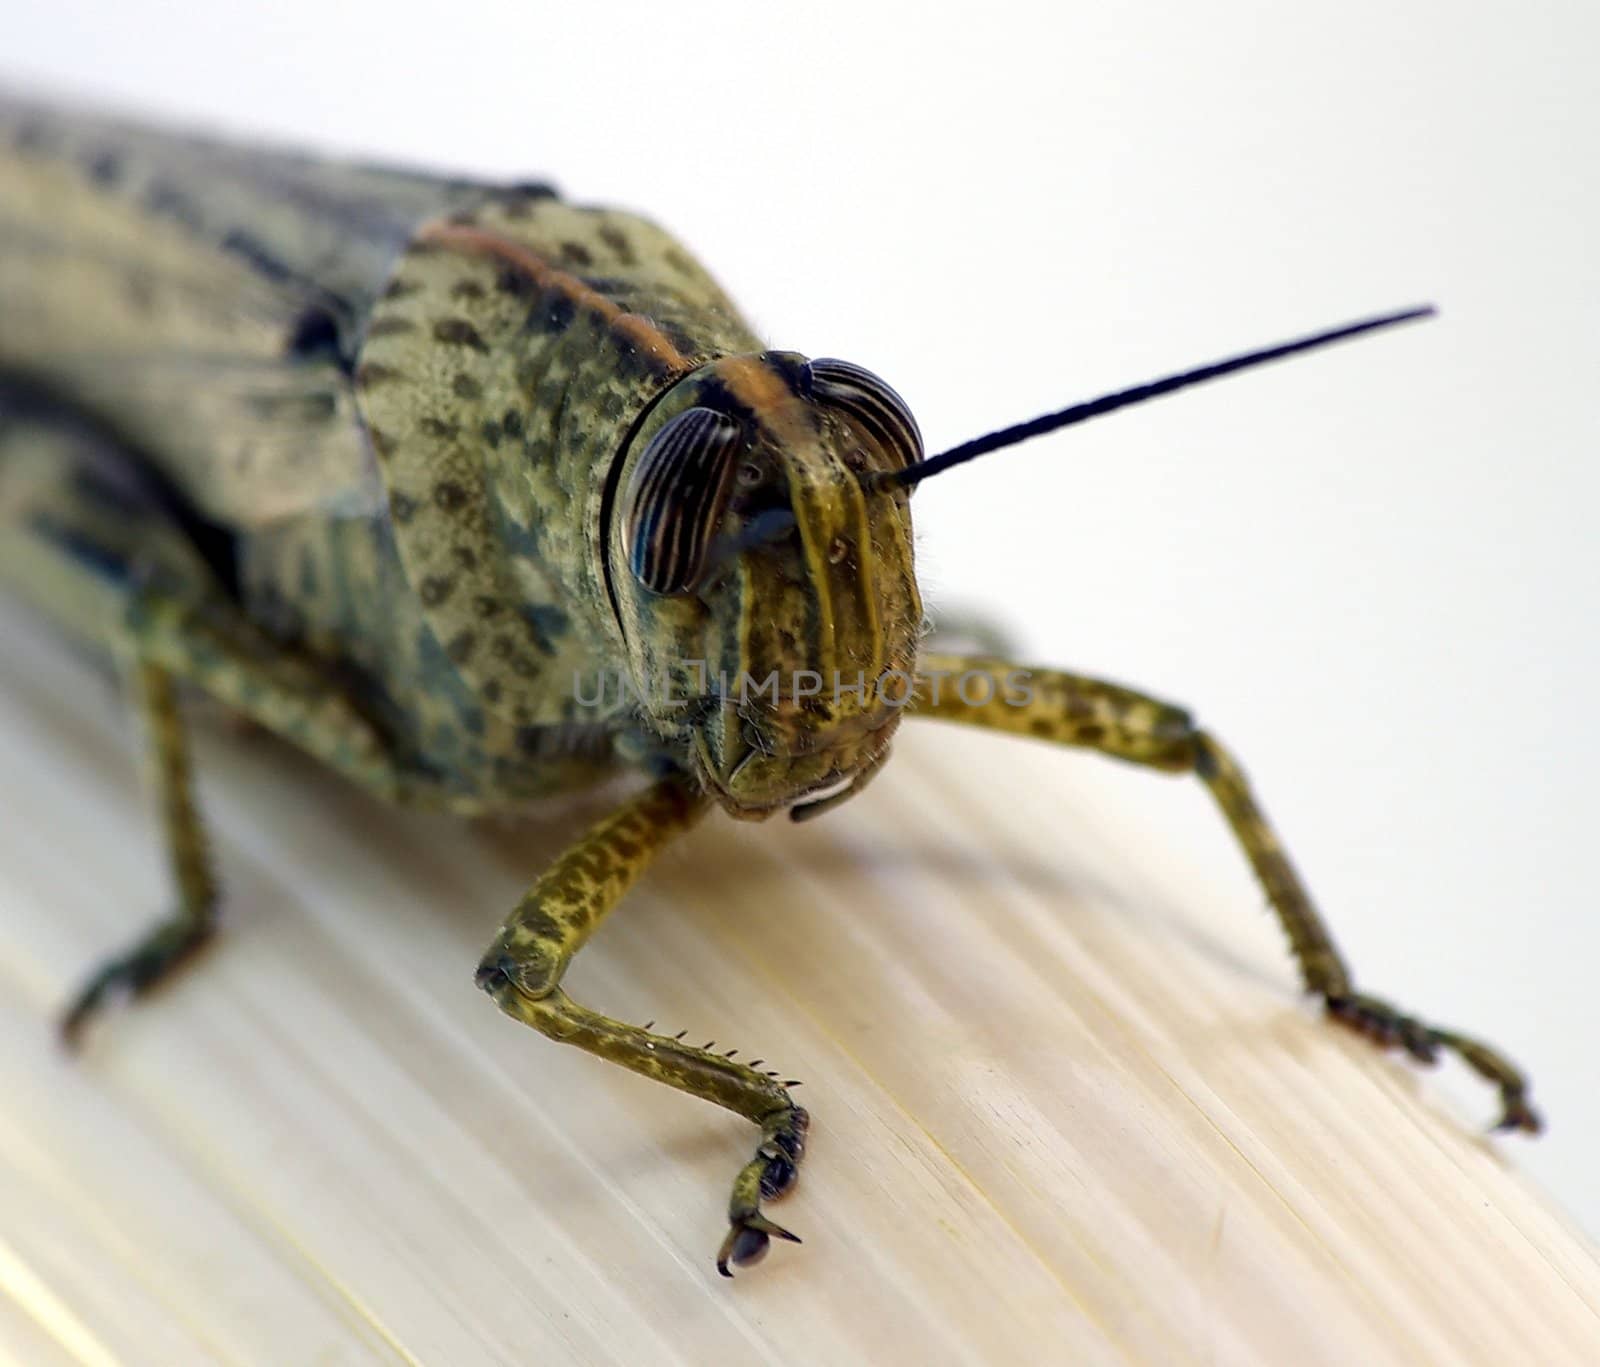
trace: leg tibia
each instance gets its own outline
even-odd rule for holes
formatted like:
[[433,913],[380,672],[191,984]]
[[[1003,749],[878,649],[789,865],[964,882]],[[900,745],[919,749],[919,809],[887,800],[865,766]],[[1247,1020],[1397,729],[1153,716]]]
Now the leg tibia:
[[126,952],[104,963],[81,988],[63,1014],[60,1027],[64,1038],[74,1043],[86,1022],[111,995],[121,990],[138,996],[155,986],[211,936],[218,896],[204,832],[195,807],[184,725],[172,679],[165,671],[148,663],[135,666],[134,678],[168,859],[178,895],[176,911]]

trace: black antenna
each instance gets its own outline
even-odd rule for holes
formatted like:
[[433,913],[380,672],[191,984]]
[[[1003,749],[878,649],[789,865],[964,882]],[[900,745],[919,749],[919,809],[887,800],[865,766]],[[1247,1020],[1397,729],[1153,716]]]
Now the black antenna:
[[877,477],[875,484],[908,487],[994,451],[1158,397],[1258,365],[1295,355],[1363,334],[1435,315],[1437,309],[1428,305],[1368,319],[1196,368],[1091,400],[977,437],[907,468]]

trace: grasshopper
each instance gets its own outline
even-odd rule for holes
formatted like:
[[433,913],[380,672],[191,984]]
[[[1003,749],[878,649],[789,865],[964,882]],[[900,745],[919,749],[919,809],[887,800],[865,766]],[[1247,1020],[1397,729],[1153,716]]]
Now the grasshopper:
[[1305,986],[1334,1018],[1426,1063],[1449,1050],[1500,1090],[1502,1128],[1539,1129],[1522,1074],[1495,1049],[1361,992],[1233,756],[1183,708],[1095,677],[937,651],[927,637],[913,559],[910,496],[920,481],[997,449],[1197,383],[1428,313],[1424,309],[1375,318],[1083,403],[927,457],[915,419],[893,388],[857,364],[765,348],[703,267],[662,229],[631,213],[572,205],[541,184],[496,185],[232,146],[90,116],[0,101],[0,577],[74,637],[124,662],[148,745],[175,898],[170,916],[91,975],[61,1017],[69,1042],[113,993],[143,993],[212,936],[220,892],[191,788],[183,697],[206,695],[390,802],[466,815],[514,812],[536,798],[633,772],[644,781],[539,877],[488,944],[475,978],[505,1014],[545,1035],[736,1112],[759,1128],[760,1144],[735,1179],[717,1266],[727,1276],[791,1235],[762,1209],[794,1185],[810,1122],[787,1082],[741,1060],[605,1016],[565,992],[569,963],[660,850],[716,807],[739,819],[812,818],[860,792],[882,767],[906,715],[1032,737],[1199,779],[1215,801],[1284,927]]

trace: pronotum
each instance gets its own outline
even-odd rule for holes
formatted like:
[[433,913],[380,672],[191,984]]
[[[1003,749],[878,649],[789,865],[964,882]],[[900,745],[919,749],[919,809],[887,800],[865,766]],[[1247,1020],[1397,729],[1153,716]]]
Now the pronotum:
[[643,217],[565,203],[543,184],[492,185],[222,144],[0,100],[0,578],[76,637],[123,663],[147,738],[176,898],[171,915],[89,977],[61,1018],[71,1040],[113,990],[140,992],[162,979],[212,934],[219,892],[190,784],[182,695],[207,695],[389,801],[465,814],[514,811],[533,798],[637,771],[637,790],[550,866],[506,918],[477,966],[477,982],[505,1013],[547,1035],[732,1110],[760,1128],[759,1146],[735,1178],[718,1269],[753,1263],[787,1232],[763,1211],[794,1184],[809,1124],[787,1081],[728,1055],[610,1018],[571,998],[561,985],[570,960],[661,848],[716,806],[736,818],[813,817],[859,792],[884,763],[899,723],[929,718],[1033,737],[1200,779],[1215,800],[1282,923],[1307,988],[1336,1019],[1426,1062],[1448,1049],[1500,1089],[1503,1127],[1538,1130],[1522,1074],[1491,1047],[1361,993],[1232,755],[1182,708],[1093,677],[938,651],[927,635],[913,562],[910,496],[919,481],[991,450],[1242,368],[1425,314],[1395,313],[1114,394],[925,457],[917,423],[893,389],[857,364],[767,349],[685,248]]

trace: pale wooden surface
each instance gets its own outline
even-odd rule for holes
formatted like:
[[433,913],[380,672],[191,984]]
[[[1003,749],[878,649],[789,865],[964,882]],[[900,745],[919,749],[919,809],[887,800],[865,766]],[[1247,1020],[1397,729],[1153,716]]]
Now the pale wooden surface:
[[[596,1005],[761,1054],[804,1082],[815,1138],[800,1187],[775,1213],[807,1239],[730,1284],[711,1267],[728,1183],[753,1139],[739,1120],[541,1040],[498,1015],[470,975],[502,912],[580,819],[560,809],[543,825],[489,831],[388,813],[269,743],[214,735],[203,744],[203,788],[230,894],[228,934],[179,985],[103,1026],[76,1064],[53,1049],[49,1017],[84,968],[156,912],[164,893],[123,726],[105,687],[9,607],[0,607],[0,974],[0,1349],[17,1363],[646,1362],[1593,1362],[1600,1358],[1600,1275],[1593,1254],[1507,1166],[1516,1145],[1485,1142],[1414,1072],[1321,1023],[1297,999],[1276,931],[1249,905],[1196,893],[1073,797],[1070,766],[1043,748],[931,726],[903,731],[896,762],[868,795],[811,828],[710,821],[643,883],[573,971],[574,990]],[[972,779],[981,772],[1027,802],[984,800]]]

